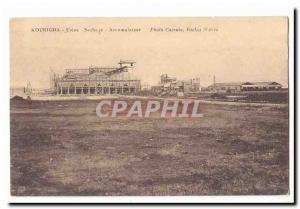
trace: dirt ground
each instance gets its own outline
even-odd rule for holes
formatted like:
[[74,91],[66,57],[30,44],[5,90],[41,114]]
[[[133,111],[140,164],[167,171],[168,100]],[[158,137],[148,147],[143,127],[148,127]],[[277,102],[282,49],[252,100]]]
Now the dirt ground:
[[288,113],[288,108],[239,106],[205,104],[201,106],[204,118],[100,118],[96,116],[95,109],[98,101],[11,101],[11,195],[155,195],[257,195],[284,194],[288,193],[288,164],[289,160]]

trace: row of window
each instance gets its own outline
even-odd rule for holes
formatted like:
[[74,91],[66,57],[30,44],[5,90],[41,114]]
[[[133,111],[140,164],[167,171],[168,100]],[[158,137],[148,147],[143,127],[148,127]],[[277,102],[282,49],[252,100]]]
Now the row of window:
[[[120,86],[118,87],[127,86],[134,86],[138,85],[135,83],[131,83],[133,84],[129,83],[124,83],[126,84],[118,83],[115,84],[111,83],[110,85],[106,83],[102,84],[103,85],[99,84],[96,86],[97,87],[112,86]],[[77,87],[84,87],[88,88],[89,86],[89,85],[85,84],[82,86],[83,85],[76,86]],[[72,84],[68,87],[70,88],[74,88],[76,87],[74,86],[76,85]],[[90,86],[91,87],[95,87],[93,84],[93,86]]]
[[115,94],[128,93],[132,93],[138,90],[134,87],[122,88],[117,87],[117,88],[102,87],[98,88],[93,87],[89,88],[73,88],[63,87],[57,92],[60,94]]

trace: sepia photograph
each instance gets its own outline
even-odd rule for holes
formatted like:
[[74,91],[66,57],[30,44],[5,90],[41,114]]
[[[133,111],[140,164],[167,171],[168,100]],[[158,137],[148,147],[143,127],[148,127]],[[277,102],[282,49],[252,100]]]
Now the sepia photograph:
[[291,23],[288,16],[237,16],[233,17],[165,17],[65,18],[11,18],[9,23],[10,57],[10,196],[209,196],[260,196],[264,195],[285,196],[291,194],[290,173],[290,146],[293,141],[290,137],[290,89],[289,76],[291,70],[289,66],[289,28]]

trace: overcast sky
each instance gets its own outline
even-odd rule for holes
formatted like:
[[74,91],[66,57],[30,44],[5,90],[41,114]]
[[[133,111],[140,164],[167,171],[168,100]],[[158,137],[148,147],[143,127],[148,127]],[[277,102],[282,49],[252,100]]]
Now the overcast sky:
[[[144,83],[157,84],[159,80],[160,75],[166,73],[179,79],[200,78],[202,86],[210,85],[213,81],[213,76],[216,75],[216,82],[263,81],[275,81],[287,86],[288,80],[288,70],[287,17],[248,17],[228,18],[128,18],[124,19],[118,18],[111,19],[107,18],[90,18],[64,19],[60,18],[50,19],[45,18],[39,19],[11,19],[11,58],[11,86],[24,86],[29,80],[33,88],[49,88],[49,73],[50,69],[57,73],[62,74],[66,68],[86,68],[90,66],[115,66],[120,59],[130,59],[136,61],[136,67],[133,74]],[[61,32],[32,32],[33,28],[50,28],[59,28]],[[115,29],[140,29],[140,32],[109,32],[110,28]],[[168,28],[181,28],[185,32],[172,32],[164,31]],[[84,32],[85,28],[89,29],[94,28],[104,32]],[[189,32],[186,28],[196,28],[203,30],[195,32]],[[66,32],[67,28],[72,28],[80,32]],[[164,29],[163,33],[156,30],[160,28]],[[205,28],[214,30],[209,32]],[[157,32],[153,32],[154,27]]]

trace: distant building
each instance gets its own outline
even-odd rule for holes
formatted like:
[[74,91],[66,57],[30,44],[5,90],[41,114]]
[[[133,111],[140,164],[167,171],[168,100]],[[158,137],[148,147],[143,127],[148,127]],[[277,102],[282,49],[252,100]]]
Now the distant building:
[[280,90],[282,87],[282,85],[276,82],[229,82],[227,83],[216,83],[211,85],[207,87],[207,90],[211,92],[222,93],[227,93],[225,92],[232,93],[244,91],[261,91]]
[[211,85],[207,87],[207,90],[211,92],[221,93],[222,91],[222,93],[229,92],[237,92],[241,91],[242,85],[244,83],[240,82],[229,82],[227,83],[216,83]]
[[162,76],[161,74],[161,82],[160,80],[161,84],[164,84],[176,81],[176,78],[169,77],[167,74],[163,74]]
[[156,95],[160,94],[162,91],[162,85],[152,85],[151,88],[151,92],[152,92]]
[[200,91],[201,87],[200,89],[200,79],[198,78],[194,78],[192,79],[191,79],[187,81],[183,81],[184,91],[185,93],[192,92],[196,92]]
[[66,69],[65,74],[61,77],[56,76],[52,76],[53,80],[52,85],[56,94],[63,95],[92,95],[115,94],[133,94],[141,90],[141,84],[140,80],[132,78],[131,74],[135,63],[134,61],[126,60],[121,60],[118,67],[91,67],[84,69]]
[[282,85],[276,82],[246,82],[242,84],[242,91],[259,91],[274,90],[278,90],[282,88]]
[[178,79],[174,77],[170,77],[166,74],[162,74],[160,78],[161,78],[159,85],[156,85],[151,87],[151,91],[156,94],[165,95],[165,94],[170,95],[177,95],[178,92],[184,93],[195,92],[199,92],[200,90],[200,80],[199,78],[195,78],[188,80],[176,80]]
[[149,83],[145,83],[141,85],[141,90],[145,91],[149,91],[151,88],[150,84]]

